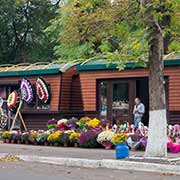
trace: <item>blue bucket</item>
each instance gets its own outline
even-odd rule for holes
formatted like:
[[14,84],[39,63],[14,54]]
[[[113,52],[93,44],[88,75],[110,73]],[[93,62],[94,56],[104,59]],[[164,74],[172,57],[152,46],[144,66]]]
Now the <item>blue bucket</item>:
[[122,143],[121,144],[117,144],[115,149],[116,153],[116,157],[117,159],[121,159],[129,157],[129,148],[126,144]]

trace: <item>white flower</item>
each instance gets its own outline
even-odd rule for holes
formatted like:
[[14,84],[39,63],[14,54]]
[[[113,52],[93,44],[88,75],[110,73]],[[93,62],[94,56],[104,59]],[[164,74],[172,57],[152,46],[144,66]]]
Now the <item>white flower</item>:
[[104,131],[100,133],[97,138],[97,142],[101,143],[102,142],[108,142],[106,141],[111,142],[113,134],[115,133],[111,131]]
[[59,125],[63,123],[65,123],[66,124],[68,120],[66,119],[62,119],[58,121],[57,124]]

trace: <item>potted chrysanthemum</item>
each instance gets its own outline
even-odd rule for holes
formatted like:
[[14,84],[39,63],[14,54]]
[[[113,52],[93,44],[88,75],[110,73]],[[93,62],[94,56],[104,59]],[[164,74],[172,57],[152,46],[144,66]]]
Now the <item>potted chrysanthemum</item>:
[[114,134],[114,132],[110,131],[104,131],[100,133],[97,138],[97,142],[103,145],[107,151],[108,150],[111,149],[113,145],[112,140],[112,138]]
[[126,135],[128,134],[122,133],[116,133],[118,134],[114,134],[112,137],[112,141],[115,146],[116,144],[115,152],[116,150],[116,157],[117,159],[121,159],[124,158],[129,157],[129,149],[126,143],[126,140],[128,136]]

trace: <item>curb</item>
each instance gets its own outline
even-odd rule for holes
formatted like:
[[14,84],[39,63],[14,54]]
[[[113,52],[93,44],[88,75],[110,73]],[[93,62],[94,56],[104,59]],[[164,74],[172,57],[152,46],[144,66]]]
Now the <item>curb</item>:
[[169,174],[180,175],[180,166],[171,165],[159,164],[153,163],[135,162],[123,160],[112,160],[108,159],[96,160],[85,159],[75,158],[65,158],[51,157],[35,156],[17,155],[20,159],[26,162],[36,162],[52,164],[57,165],[73,167],[95,168],[117,169],[122,170],[130,170],[139,171],[152,172]]

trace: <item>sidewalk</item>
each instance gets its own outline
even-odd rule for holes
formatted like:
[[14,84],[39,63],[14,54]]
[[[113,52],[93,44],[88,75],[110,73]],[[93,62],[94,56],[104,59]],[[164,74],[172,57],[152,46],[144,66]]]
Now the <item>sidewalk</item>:
[[68,166],[92,168],[100,168],[117,169],[130,170],[154,172],[161,173],[165,173],[176,174],[180,175],[180,154],[168,154],[168,159],[165,160],[161,159],[143,159],[144,152],[136,151],[130,152],[130,158],[122,160],[115,160],[115,150],[93,149],[71,148],[56,147],[36,146],[28,145],[6,144],[0,143],[0,155],[8,154],[17,156],[22,160],[29,162],[36,162]]
[[[83,158],[99,160],[104,159],[115,159],[115,150],[94,149],[77,148],[63,147],[59,147],[41,146],[27,145],[9,144],[5,144],[1,142],[0,145],[0,153],[5,153],[19,155],[29,155],[44,156],[63,157],[80,158],[85,159]],[[144,153],[143,151],[130,151],[130,157],[143,157]],[[168,156],[169,159],[176,158],[180,158],[180,154],[175,154],[169,153]]]

